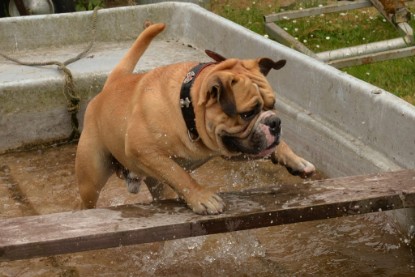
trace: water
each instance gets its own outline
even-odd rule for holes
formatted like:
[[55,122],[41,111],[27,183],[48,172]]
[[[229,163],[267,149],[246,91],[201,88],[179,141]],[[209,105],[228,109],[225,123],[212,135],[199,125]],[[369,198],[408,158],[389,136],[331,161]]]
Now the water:
[[[8,262],[0,264],[0,276],[216,276],[349,276],[353,273],[357,276],[415,276],[415,265],[414,256],[408,244],[411,239],[408,234],[400,229],[394,218],[383,212],[364,215],[301,223],[253,230],[184,239],[95,251],[76,253],[45,258]],[[0,218],[74,210],[79,208],[79,203],[73,168],[75,154],[75,146],[65,146],[57,148],[10,154],[0,156]],[[281,183],[295,184],[303,181],[299,178],[290,176],[284,168],[263,162],[233,163],[214,160],[193,174],[202,183],[220,188],[222,191],[264,186]],[[147,202],[151,200],[149,193],[144,187],[138,195],[129,194],[123,182],[114,177],[110,181],[102,193],[98,203],[100,207],[140,202]]]

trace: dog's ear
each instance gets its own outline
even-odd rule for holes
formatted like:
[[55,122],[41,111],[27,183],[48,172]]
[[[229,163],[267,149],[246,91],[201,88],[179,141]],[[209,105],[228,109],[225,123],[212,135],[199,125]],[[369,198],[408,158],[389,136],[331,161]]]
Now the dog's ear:
[[206,48],[205,52],[208,56],[217,62],[221,62],[225,60],[226,60],[226,58],[219,54],[210,50],[207,50]]
[[260,70],[260,71],[264,76],[268,76],[267,75],[271,69],[279,70],[280,69],[286,64],[286,60],[280,60],[275,62],[272,60],[268,58],[261,58],[258,63]]
[[237,113],[235,100],[231,89],[227,88],[224,85],[220,79],[218,79],[210,88],[209,93],[211,98],[216,98],[216,100],[220,105],[224,113],[230,117],[234,117]]

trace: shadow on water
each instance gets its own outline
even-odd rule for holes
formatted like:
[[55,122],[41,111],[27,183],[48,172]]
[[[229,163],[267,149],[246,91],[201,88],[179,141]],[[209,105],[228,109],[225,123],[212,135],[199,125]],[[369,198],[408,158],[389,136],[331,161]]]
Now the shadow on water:
[[[171,241],[62,255],[52,257],[1,263],[0,276],[265,276],[304,276],[308,275],[329,276],[348,276],[353,273],[362,276],[414,276],[415,272],[414,256],[409,247],[407,234],[403,234],[392,216],[385,212],[271,227],[253,230],[175,240]],[[66,145],[61,147],[0,155],[0,218],[4,218],[67,211],[79,209],[79,201],[74,172],[75,145]],[[239,162],[225,162],[219,159],[210,162],[193,174],[203,184],[214,186],[222,191],[229,191],[282,185],[294,185],[304,181],[288,174],[286,169],[265,161],[243,163]],[[123,182],[112,176],[100,197],[98,206],[102,207],[136,203],[149,203],[152,198],[145,187],[136,195],[128,193]]]

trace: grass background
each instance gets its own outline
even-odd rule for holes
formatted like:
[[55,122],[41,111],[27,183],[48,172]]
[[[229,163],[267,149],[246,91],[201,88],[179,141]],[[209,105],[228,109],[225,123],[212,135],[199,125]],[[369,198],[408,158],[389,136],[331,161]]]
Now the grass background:
[[[292,20],[281,21],[277,24],[295,37],[313,51],[318,52],[395,38],[400,36],[398,30],[385,20],[374,7],[339,13],[328,14]],[[214,12],[247,28],[262,35],[266,35],[262,16],[277,12],[307,8],[334,2],[325,0],[266,0],[262,1],[228,0],[211,0],[207,8]],[[341,69],[351,75],[382,88],[394,94],[415,105],[415,56]],[[414,18],[415,8],[415,0],[406,1],[406,5]],[[413,18],[410,23],[415,31],[415,25]]]

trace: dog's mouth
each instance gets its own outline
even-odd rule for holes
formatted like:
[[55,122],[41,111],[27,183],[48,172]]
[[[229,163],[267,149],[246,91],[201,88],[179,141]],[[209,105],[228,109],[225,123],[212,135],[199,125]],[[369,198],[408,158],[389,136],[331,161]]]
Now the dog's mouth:
[[267,144],[268,146],[264,149],[255,154],[250,154],[251,157],[256,158],[262,158],[266,157],[270,155],[274,152],[276,147],[277,147],[280,142],[280,134],[277,135],[272,137],[268,137],[267,135]]
[[272,154],[275,150],[280,141],[280,131],[276,132],[270,132],[270,126],[260,123],[256,130],[248,138],[244,139],[230,135],[226,135],[222,137],[222,142],[228,151],[232,153],[238,154],[242,154],[247,155],[254,158],[260,158],[268,156]]
[[274,151],[275,153],[275,149],[278,145],[280,141],[279,136],[278,136],[272,144],[268,147],[257,154],[249,155],[252,156],[254,158],[262,158],[270,156]]

